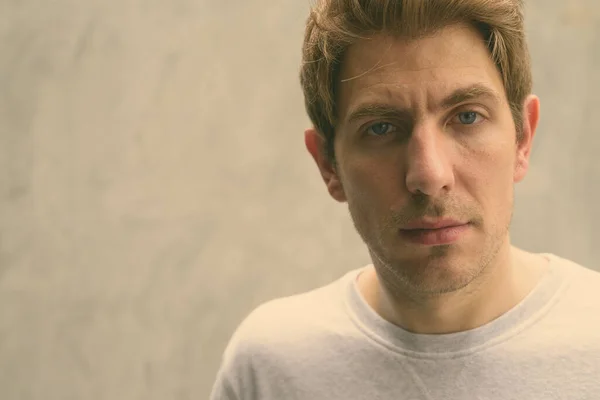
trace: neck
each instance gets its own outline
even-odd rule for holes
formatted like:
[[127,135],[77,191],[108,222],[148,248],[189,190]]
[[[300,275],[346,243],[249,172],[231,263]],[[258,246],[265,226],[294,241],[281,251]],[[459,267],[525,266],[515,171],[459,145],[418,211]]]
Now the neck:
[[531,254],[507,245],[505,249],[501,250],[483,273],[466,287],[458,291],[435,296],[418,297],[396,292],[392,293],[388,288],[397,286],[384,281],[373,267],[359,276],[358,286],[367,303],[382,317],[392,323],[401,327],[410,332],[426,334],[439,334],[459,332],[477,328],[497,318],[515,306],[531,292],[543,274],[547,261],[540,256]]

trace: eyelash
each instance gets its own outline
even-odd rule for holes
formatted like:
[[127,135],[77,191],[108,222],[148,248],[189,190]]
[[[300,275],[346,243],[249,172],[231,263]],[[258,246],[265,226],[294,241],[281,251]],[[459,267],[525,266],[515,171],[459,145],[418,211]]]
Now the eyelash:
[[[379,137],[383,137],[389,135],[388,133],[381,135],[373,134],[369,134],[370,129],[377,125],[381,125],[385,124],[394,127],[398,130],[398,127],[392,123],[384,120],[385,121],[379,121],[368,125],[365,130],[365,134],[369,136]],[[483,120],[487,119],[482,113],[474,110],[463,110],[455,114],[450,120],[451,121],[463,114],[467,114],[474,113],[478,117]],[[479,125],[483,121],[479,120],[481,121],[470,124],[463,124],[459,122],[457,123],[466,127],[471,127]]]

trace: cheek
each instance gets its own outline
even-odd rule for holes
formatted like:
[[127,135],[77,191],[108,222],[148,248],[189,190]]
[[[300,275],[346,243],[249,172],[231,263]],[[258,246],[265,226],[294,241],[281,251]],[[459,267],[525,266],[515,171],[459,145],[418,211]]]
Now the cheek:
[[346,179],[344,185],[346,194],[352,196],[357,200],[364,199],[372,203],[371,206],[382,203],[389,205],[388,198],[396,199],[402,187],[401,170],[397,149],[389,148],[385,150],[374,148],[370,148],[349,138],[345,141],[340,141],[338,149],[341,156]]
[[467,176],[465,184],[472,196],[476,198],[485,215],[484,218],[499,223],[507,217],[512,211],[513,194],[514,188],[513,184],[514,170],[514,158],[507,147],[503,146],[492,151],[488,150],[475,155],[471,155],[470,161],[466,166],[463,176]]
[[355,200],[369,202],[369,207],[387,207],[391,205],[394,199],[398,198],[402,185],[402,180],[400,176],[400,167],[391,162],[387,162],[382,158],[363,157],[357,156],[352,161],[347,167],[346,184],[350,192],[349,195],[355,198]]

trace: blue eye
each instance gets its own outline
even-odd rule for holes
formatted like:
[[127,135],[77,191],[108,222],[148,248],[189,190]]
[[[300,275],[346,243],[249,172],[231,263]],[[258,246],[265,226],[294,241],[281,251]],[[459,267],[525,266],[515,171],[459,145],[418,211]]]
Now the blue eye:
[[371,133],[375,136],[383,136],[393,131],[394,126],[392,124],[384,122],[380,122],[372,125],[367,129],[367,133]]
[[458,118],[460,123],[467,125],[471,125],[475,123],[476,122],[479,115],[477,112],[470,111],[468,112],[462,112],[458,114]]

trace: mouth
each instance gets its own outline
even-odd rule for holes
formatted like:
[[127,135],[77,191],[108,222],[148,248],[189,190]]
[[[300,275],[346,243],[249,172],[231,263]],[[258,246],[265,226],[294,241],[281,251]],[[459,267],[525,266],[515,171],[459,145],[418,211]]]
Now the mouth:
[[413,220],[401,229],[408,230],[432,230],[437,229],[448,228],[458,226],[462,226],[466,222],[450,218],[440,219],[435,220],[422,218],[424,219]]
[[[415,223],[409,228],[400,229],[400,236],[407,241],[416,244],[428,246],[451,244],[456,242],[464,236],[471,227],[470,223],[459,223],[455,221],[426,222],[422,222]],[[416,228],[412,227],[418,225]]]

